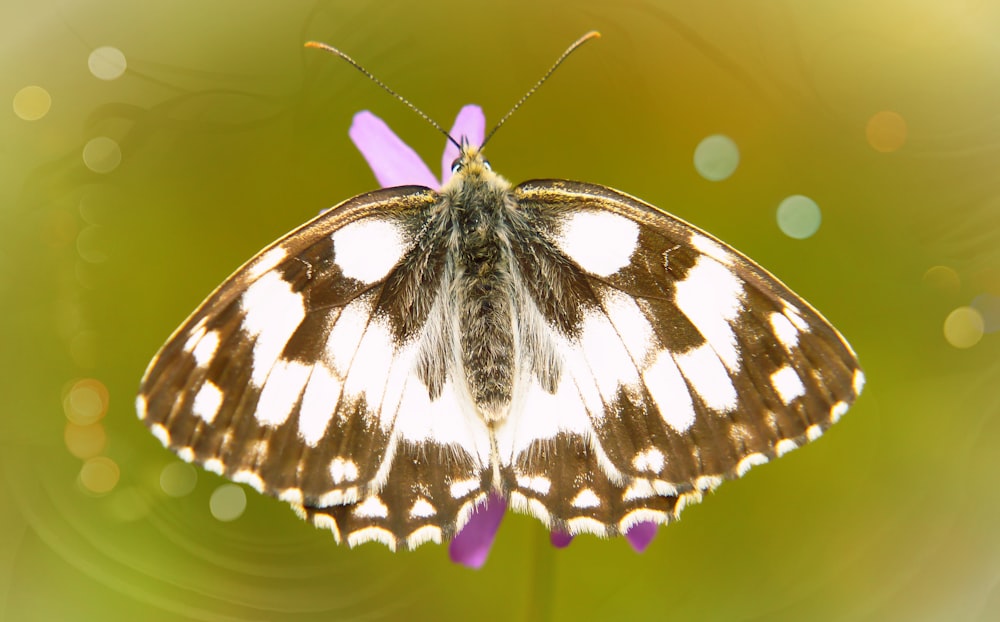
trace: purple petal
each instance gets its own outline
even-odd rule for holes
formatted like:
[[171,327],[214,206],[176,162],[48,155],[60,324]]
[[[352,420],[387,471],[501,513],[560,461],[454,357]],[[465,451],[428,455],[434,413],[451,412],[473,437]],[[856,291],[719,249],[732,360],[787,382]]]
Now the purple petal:
[[644,521],[635,524],[626,531],[625,536],[629,543],[636,552],[641,553],[647,548],[657,534],[658,526],[656,523]]
[[[471,145],[481,146],[485,133],[485,115],[479,106],[470,104],[465,106],[461,109],[449,134],[461,143],[463,135]],[[459,149],[448,140],[442,159],[442,184],[447,182],[451,175],[451,168],[453,161],[459,156]]]
[[482,567],[486,560],[506,509],[506,501],[498,495],[490,493],[486,503],[476,509],[469,521],[456,535],[449,544],[449,555],[452,561],[474,569]]
[[383,187],[416,184],[436,189],[440,187],[438,180],[416,152],[402,141],[382,120],[368,111],[361,111],[354,116],[349,135],[370,166],[379,184]]
[[559,531],[552,531],[550,534],[550,540],[553,547],[560,548],[566,548],[573,541],[573,535]]

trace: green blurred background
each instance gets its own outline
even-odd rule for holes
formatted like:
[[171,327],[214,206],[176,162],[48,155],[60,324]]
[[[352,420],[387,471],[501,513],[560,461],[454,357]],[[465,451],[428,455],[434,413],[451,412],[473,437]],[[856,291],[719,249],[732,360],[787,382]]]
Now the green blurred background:
[[[7,620],[328,620],[351,619],[975,620],[1000,620],[1000,333],[1000,3],[996,0],[768,1],[272,2],[2,1],[0,99],[0,251],[0,618]],[[714,233],[756,259],[820,309],[851,340],[868,374],[868,387],[855,408],[820,441],[723,487],[669,528],[640,556],[623,542],[580,537],[566,550],[554,550],[537,520],[508,515],[486,568],[474,572],[450,563],[444,546],[395,555],[375,543],[351,551],[296,518],[284,504],[248,490],[245,501],[218,476],[184,468],[135,418],[132,401],[140,376],[159,345],[212,288],[261,247],[323,209],[376,185],[346,133],[354,112],[368,108],[383,118],[437,170],[442,137],[340,60],[301,45],[312,38],[338,45],[447,127],[463,104],[480,103],[492,124],[534,82],[569,42],[591,28],[604,35],[578,52],[489,144],[490,161],[507,178],[560,177],[603,183],[646,199]],[[724,181],[709,182],[693,167],[694,148],[713,133],[729,136],[740,149],[739,167]],[[793,240],[776,225],[776,205],[798,193],[819,205],[823,223],[812,237]]]

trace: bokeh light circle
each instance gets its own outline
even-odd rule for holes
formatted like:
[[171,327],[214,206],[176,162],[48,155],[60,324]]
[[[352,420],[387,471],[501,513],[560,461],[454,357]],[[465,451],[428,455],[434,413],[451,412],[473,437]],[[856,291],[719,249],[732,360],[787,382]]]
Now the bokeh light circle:
[[172,497],[182,497],[191,493],[195,488],[197,481],[197,471],[192,465],[182,462],[174,462],[167,465],[162,469],[159,482],[162,490],[168,495]]
[[225,522],[234,520],[240,517],[246,509],[247,501],[245,492],[241,486],[234,484],[224,484],[215,490],[212,494],[209,502],[211,514],[218,520]]
[[945,319],[943,330],[946,341],[955,348],[965,349],[974,346],[982,339],[985,327],[983,318],[979,311],[969,306],[963,306],[952,311]]
[[86,491],[98,495],[103,495],[114,489],[120,479],[120,470],[116,462],[105,456],[98,456],[87,460],[83,465],[79,475],[79,483]]
[[107,436],[103,425],[96,423],[85,425],[79,425],[72,422],[67,422],[64,432],[64,441],[70,454],[81,459],[88,459],[100,455],[104,450],[107,440]]
[[822,218],[819,206],[811,198],[801,195],[791,195],[783,200],[779,205],[776,213],[777,223],[782,232],[795,239],[805,239],[815,234],[819,229]]
[[49,111],[51,107],[51,97],[47,90],[37,85],[29,85],[19,90],[15,95],[12,102],[14,113],[23,120],[30,121],[38,120],[44,117]]
[[898,150],[905,144],[907,136],[907,125],[905,119],[897,112],[886,110],[874,114],[869,120],[866,127],[866,137],[870,146],[877,151],[884,153],[888,153]]
[[89,140],[84,147],[82,156],[85,164],[93,172],[105,174],[111,172],[120,164],[122,156],[118,143],[111,138],[100,136]]
[[88,58],[88,66],[91,73],[96,77],[103,80],[113,80],[123,75],[127,67],[127,62],[124,54],[117,48],[110,46],[102,46],[92,51]]
[[104,384],[95,379],[87,378],[76,381],[67,392],[63,402],[64,412],[67,418],[72,422],[82,427],[96,422],[106,414],[108,406],[108,391]]
[[697,172],[704,178],[710,181],[719,181],[727,179],[734,173],[739,163],[740,157],[739,150],[735,142],[726,135],[716,134],[707,137],[700,142],[694,152],[694,165]]

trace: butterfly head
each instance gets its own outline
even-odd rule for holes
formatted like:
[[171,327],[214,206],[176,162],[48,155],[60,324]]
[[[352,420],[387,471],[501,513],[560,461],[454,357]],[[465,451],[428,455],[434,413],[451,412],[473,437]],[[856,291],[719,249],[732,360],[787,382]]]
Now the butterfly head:
[[442,189],[442,192],[460,192],[472,185],[477,185],[481,184],[494,185],[498,184],[505,188],[509,187],[509,183],[493,171],[489,162],[482,154],[481,147],[471,145],[466,138],[462,136],[459,155],[451,164],[451,176]]

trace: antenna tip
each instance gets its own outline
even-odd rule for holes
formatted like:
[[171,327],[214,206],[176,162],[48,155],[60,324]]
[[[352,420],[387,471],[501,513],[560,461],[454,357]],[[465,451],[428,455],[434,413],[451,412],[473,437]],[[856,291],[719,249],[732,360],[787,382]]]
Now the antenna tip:
[[600,38],[601,36],[600,32],[595,30],[592,30],[585,35],[584,38],[588,39],[593,38]]
[[323,49],[325,46],[325,44],[315,41],[307,41],[304,45],[304,47],[309,48],[316,48]]

